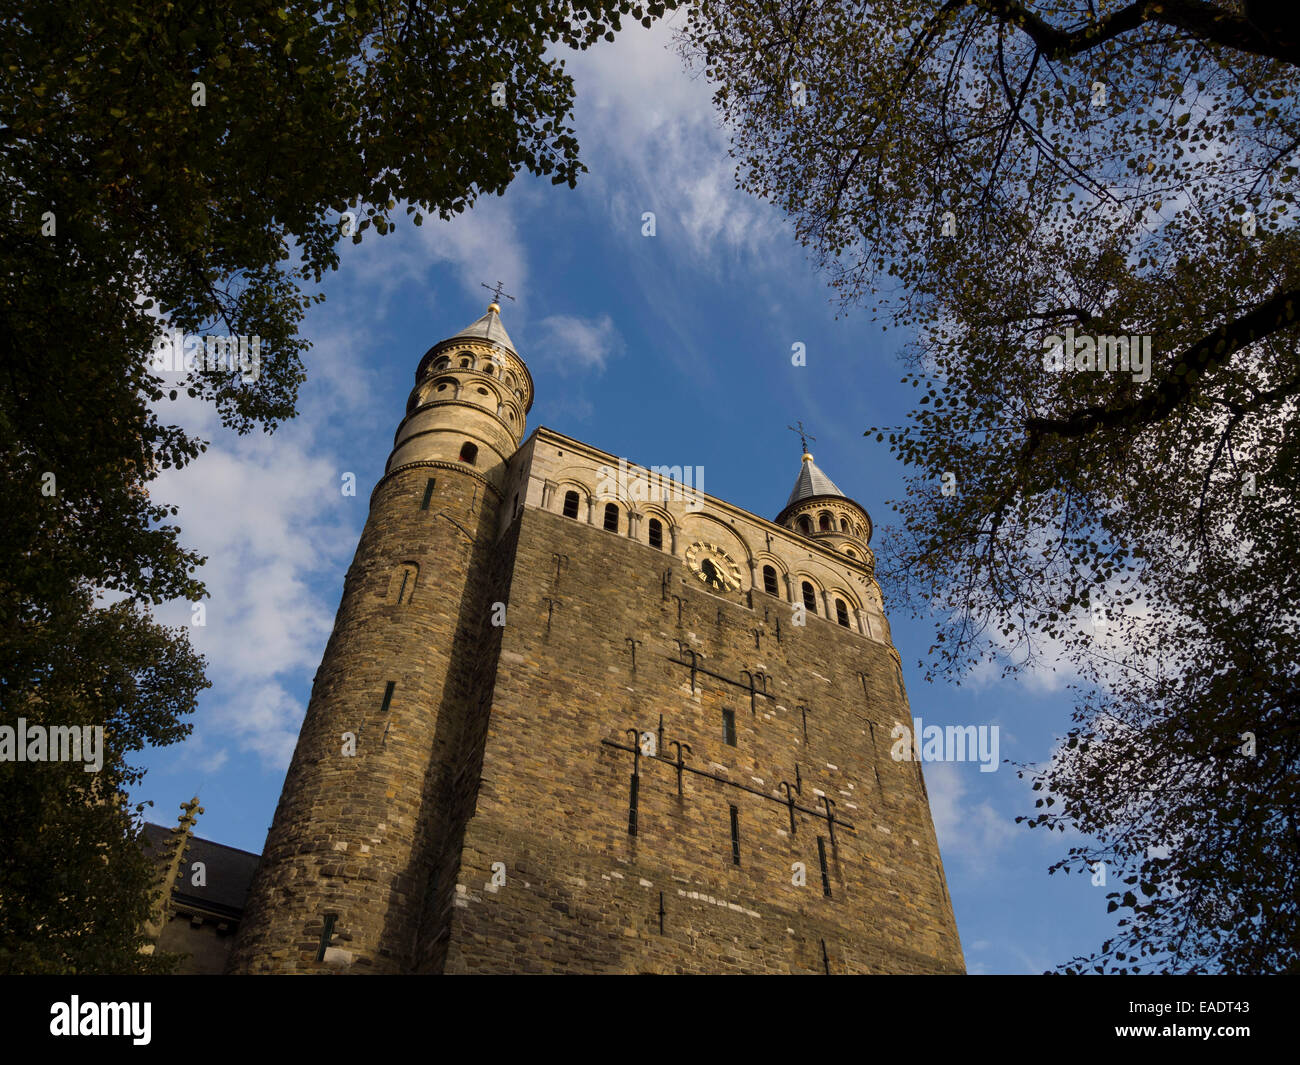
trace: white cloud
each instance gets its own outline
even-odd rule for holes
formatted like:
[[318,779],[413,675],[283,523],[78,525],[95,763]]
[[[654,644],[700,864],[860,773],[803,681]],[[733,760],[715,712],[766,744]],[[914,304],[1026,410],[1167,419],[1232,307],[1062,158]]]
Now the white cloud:
[[547,366],[562,374],[603,372],[609,359],[621,353],[624,346],[622,338],[608,313],[595,318],[584,318],[567,315],[552,315],[542,320],[538,327],[538,336],[530,346],[533,361]]
[[516,181],[506,197],[482,197],[471,210],[447,221],[427,218],[419,228],[407,220],[404,206],[395,211],[396,230],[382,237],[367,231],[360,246],[347,245],[344,271],[350,284],[332,287],[332,304],[349,306],[348,292],[357,292],[355,309],[368,320],[382,319],[396,296],[408,296],[411,289],[426,292],[432,308],[437,300],[429,276],[433,264],[448,263],[469,297],[486,305],[490,296],[480,285],[501,280],[512,295],[519,299],[528,282],[527,253],[516,215],[516,206],[529,196],[526,184]]
[[527,286],[527,253],[513,210],[523,186],[512,185],[511,198],[482,198],[472,211],[448,222],[425,223],[417,232],[421,249],[427,258],[452,264],[466,291],[486,304],[490,296],[480,285],[501,280],[509,292],[518,298]]
[[720,269],[726,258],[740,254],[759,256],[783,227],[776,211],[734,187],[734,166],[727,153],[729,140],[716,115],[710,85],[703,77],[692,77],[672,41],[674,19],[659,20],[651,30],[630,26],[612,44],[593,48],[567,61],[576,86],[575,126],[589,174],[581,180],[604,193],[612,223],[640,241],[642,211],[655,211],[658,239],[672,239],[680,232],[698,263]]
[[964,768],[954,763],[933,762],[925,765],[925,779],[936,831],[945,859],[957,859],[978,870],[988,868],[1006,851],[1016,831],[1013,819],[998,812],[987,799],[977,801],[967,796],[966,772],[977,771],[970,766]]
[[[336,575],[343,571],[365,517],[364,471],[357,496],[341,495],[343,472],[357,472],[345,450],[351,437],[339,425],[366,428],[374,417],[358,410],[371,394],[372,374],[357,356],[361,336],[348,328],[321,332],[309,365],[314,377],[304,393],[301,416],[270,434],[238,436],[221,428],[212,405],[184,398],[160,405],[159,415],[210,441],[209,449],[182,470],[165,470],[151,487],[151,498],[178,507],[183,544],[208,558],[198,575],[211,596],[203,601],[205,625],[191,625],[193,604],[176,601],[154,609],[162,624],[185,626],[196,649],[207,658],[207,674],[214,687],[204,694],[182,760],[208,772],[221,768],[231,747],[258,755],[271,768],[287,766],[304,708],[286,686],[315,670],[332,627],[339,589]],[[340,411],[352,412],[345,421],[336,417]]]

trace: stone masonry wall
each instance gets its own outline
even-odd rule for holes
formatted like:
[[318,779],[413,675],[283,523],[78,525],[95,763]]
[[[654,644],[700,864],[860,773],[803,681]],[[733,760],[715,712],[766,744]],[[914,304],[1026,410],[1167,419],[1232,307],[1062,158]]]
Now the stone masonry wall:
[[[346,579],[335,626],[324,655],[230,963],[230,972],[407,972],[415,962],[418,931],[449,831],[447,794],[461,762],[463,735],[480,700],[473,688],[491,566],[490,544],[497,529],[499,500],[479,474],[455,463],[425,463],[393,472],[374,489],[369,517]],[[337,915],[325,958],[317,962],[327,913]],[[356,756],[344,755],[345,732],[356,735]],[[436,482],[426,510],[421,507],[430,477]],[[383,706],[389,681],[395,684],[387,710]]]
[[[963,972],[964,966],[919,765],[890,758],[892,725],[911,721],[890,647],[815,615],[792,626],[790,604],[751,589],[714,594],[689,573],[682,560],[621,535],[529,505],[519,520],[507,615],[490,703],[476,806],[464,832],[447,941],[435,967],[451,972]],[[631,729],[657,734],[663,716],[662,756],[633,758]],[[683,771],[679,795],[673,740],[690,744],[685,764],[710,776]],[[633,763],[638,765],[636,835],[628,834]],[[799,784],[794,832],[781,780]],[[767,695],[751,695],[744,671],[766,678]],[[736,746],[724,742],[723,710],[734,712]],[[731,807],[739,826],[739,865],[733,859]],[[825,849],[829,897],[824,893],[818,837]],[[833,841],[821,795],[834,801]],[[804,886],[792,884],[796,861],[806,869]],[[693,682],[689,649],[700,655]]]

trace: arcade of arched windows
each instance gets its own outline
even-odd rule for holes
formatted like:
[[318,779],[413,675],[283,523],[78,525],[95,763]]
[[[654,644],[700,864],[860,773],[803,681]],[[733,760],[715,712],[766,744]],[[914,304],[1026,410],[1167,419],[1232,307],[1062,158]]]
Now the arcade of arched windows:
[[[679,532],[664,516],[654,512],[629,513],[629,508],[615,501],[596,499],[585,486],[567,481],[556,484],[551,493],[551,507],[564,517],[642,542],[655,549],[671,553]],[[793,604],[802,604],[806,613],[863,634],[870,634],[870,628],[863,620],[862,605],[855,596],[839,588],[826,588],[812,575],[790,573],[770,558],[755,561],[756,583],[754,589],[782,601],[788,598],[782,586],[791,588]]]
[[449,370],[454,371],[479,373],[500,383],[497,394],[501,402],[507,397],[512,397],[521,405],[525,404],[524,378],[511,368],[512,364],[499,353],[487,354],[469,350],[460,350],[439,356],[429,368],[428,373],[435,374]]

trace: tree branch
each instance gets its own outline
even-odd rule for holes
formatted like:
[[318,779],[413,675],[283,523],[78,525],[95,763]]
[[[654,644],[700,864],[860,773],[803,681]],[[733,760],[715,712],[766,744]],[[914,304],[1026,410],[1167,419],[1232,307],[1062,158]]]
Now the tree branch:
[[1192,393],[1199,378],[1224,363],[1238,350],[1296,322],[1300,287],[1282,291],[1257,305],[1246,314],[1213,330],[1194,345],[1172,359],[1172,368],[1184,367],[1184,372],[1166,377],[1153,392],[1139,400],[1116,408],[1090,407],[1079,410],[1064,418],[1031,418],[1026,421],[1027,434],[1026,455],[1032,454],[1044,436],[1080,437],[1100,427],[1136,426],[1159,422]]
[[1075,30],[1065,30],[1049,24],[1017,0],[966,0],[999,20],[1015,25],[1028,35],[1049,59],[1062,59],[1077,55],[1151,22],[1183,31],[1200,40],[1250,54],[1300,65],[1300,47],[1288,22],[1258,26],[1246,17],[1203,0],[1141,0]]

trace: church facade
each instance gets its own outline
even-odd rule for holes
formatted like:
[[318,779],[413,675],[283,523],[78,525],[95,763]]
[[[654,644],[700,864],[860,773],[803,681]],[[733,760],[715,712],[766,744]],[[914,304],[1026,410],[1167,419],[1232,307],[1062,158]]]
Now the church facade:
[[227,970],[236,973],[963,973],[964,964],[919,762],[893,760],[891,730],[912,724],[869,547],[872,520],[804,454],[787,506],[772,522],[703,492],[688,472],[643,467],[542,427],[523,437],[534,384],[493,303],[481,319],[426,352],[362,534]]

